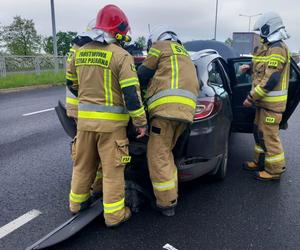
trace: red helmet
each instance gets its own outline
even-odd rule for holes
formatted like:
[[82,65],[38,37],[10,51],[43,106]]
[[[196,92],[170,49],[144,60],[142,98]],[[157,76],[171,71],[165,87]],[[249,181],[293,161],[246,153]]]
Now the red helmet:
[[96,29],[100,29],[110,34],[114,37],[117,33],[119,33],[125,36],[130,29],[130,28],[127,17],[122,10],[118,7],[114,5],[110,4],[111,5],[107,5],[101,9],[99,11],[96,18],[96,23],[95,27]]

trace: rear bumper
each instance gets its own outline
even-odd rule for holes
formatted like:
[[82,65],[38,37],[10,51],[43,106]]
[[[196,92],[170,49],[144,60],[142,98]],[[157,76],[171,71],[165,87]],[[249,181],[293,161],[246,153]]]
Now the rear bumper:
[[181,161],[177,162],[178,174],[179,181],[182,182],[190,181],[204,175],[208,173],[213,173],[217,171],[217,169],[221,162],[223,154],[209,159],[201,158],[196,158],[196,157],[188,159],[185,159]]

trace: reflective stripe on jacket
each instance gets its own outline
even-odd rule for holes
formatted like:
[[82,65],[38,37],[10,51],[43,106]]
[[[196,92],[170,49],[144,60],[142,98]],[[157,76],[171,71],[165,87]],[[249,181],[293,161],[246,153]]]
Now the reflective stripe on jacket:
[[151,117],[157,116],[172,119],[180,120],[192,123],[196,105],[196,99],[199,93],[199,85],[195,67],[184,47],[178,43],[170,41],[157,41],[150,49],[148,55],[142,66],[155,71],[155,74],[148,84],[147,93],[148,102],[147,103],[149,112]]
[[290,54],[287,46],[282,42],[278,42],[271,44],[265,44],[256,50],[253,57],[253,86],[250,95],[255,102],[258,107],[261,107],[278,112],[283,112],[285,111],[288,94],[288,90],[290,69]]
[[139,82],[137,78],[136,72],[133,68],[134,64],[132,56],[120,47],[114,44],[105,45],[95,42],[90,42],[77,50],[74,58],[71,63],[72,67],[68,73],[78,76],[78,95],[79,99],[78,114],[78,130],[101,132],[112,132],[119,127],[125,127],[131,116],[133,123],[136,127],[145,126],[147,122],[145,112],[141,100]]

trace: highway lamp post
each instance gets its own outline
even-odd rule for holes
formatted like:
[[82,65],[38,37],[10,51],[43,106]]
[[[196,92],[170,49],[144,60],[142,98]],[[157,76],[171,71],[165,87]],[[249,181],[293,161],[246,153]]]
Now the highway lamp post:
[[218,15],[218,0],[216,0],[216,5],[215,20],[214,35],[214,39],[212,40],[216,40],[217,36],[217,29]]
[[51,11],[52,27],[53,43],[54,58],[55,72],[58,72],[58,63],[57,58],[58,60],[57,44],[56,31],[55,14],[54,4],[54,0],[50,0],[51,7]]
[[249,15],[239,14],[239,16],[248,18],[249,19],[249,23],[248,32],[252,31],[251,30],[251,22],[252,18],[258,16],[262,15],[262,13],[258,13],[260,14]]

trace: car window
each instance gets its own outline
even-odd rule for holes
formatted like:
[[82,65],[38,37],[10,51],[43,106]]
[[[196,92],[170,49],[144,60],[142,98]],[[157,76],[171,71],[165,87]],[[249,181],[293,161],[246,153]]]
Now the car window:
[[250,70],[248,72],[244,73],[240,71],[240,66],[245,65],[245,64],[250,66],[251,64],[251,62],[236,62],[235,64],[234,62],[234,67],[237,83],[238,84],[252,84],[252,78]]
[[298,79],[298,75],[296,71],[292,66],[291,64],[290,71],[290,81],[297,81]]
[[212,84],[218,85],[222,85],[224,84],[224,80],[222,78],[222,68],[221,70],[220,66],[217,61],[214,61],[208,65],[208,69],[209,83]]

